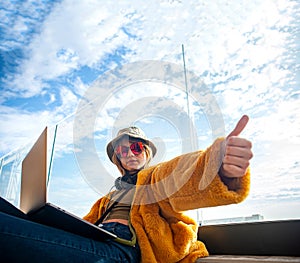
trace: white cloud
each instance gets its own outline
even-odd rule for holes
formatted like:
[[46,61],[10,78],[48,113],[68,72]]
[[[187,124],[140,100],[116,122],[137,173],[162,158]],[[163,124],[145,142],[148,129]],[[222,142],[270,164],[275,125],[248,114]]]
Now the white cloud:
[[2,106],[0,107],[1,123],[1,129],[0,133],[1,139],[1,151],[7,153],[20,147],[28,143],[33,138],[38,136],[39,134],[48,123],[49,119],[49,114],[46,112],[36,112],[36,113],[21,111],[8,107]]

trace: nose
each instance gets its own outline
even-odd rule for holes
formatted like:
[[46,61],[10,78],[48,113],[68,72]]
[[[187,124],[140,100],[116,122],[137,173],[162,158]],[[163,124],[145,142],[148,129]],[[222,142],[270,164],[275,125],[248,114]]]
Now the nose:
[[131,150],[130,147],[128,150],[127,157],[134,156],[135,156]]

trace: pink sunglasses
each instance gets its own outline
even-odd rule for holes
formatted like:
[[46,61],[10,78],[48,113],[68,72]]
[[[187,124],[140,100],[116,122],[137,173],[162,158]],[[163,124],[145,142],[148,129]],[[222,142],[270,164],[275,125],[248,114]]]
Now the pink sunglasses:
[[119,158],[124,157],[122,158],[127,157],[129,149],[130,149],[133,154],[137,156],[138,155],[142,153],[144,149],[143,143],[141,142],[133,142],[129,147],[127,146],[121,146],[121,145],[116,148],[116,151],[115,151],[118,157]]

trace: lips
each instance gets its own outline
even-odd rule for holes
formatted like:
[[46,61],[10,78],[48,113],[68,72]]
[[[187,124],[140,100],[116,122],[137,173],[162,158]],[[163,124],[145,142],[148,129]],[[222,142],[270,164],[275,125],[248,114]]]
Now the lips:
[[127,165],[131,165],[138,164],[138,161],[136,160],[129,160],[128,162],[127,160]]

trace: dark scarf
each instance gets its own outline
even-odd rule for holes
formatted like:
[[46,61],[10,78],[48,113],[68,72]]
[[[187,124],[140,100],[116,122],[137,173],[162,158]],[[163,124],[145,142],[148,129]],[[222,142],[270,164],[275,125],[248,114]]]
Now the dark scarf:
[[134,173],[135,174],[130,174],[127,172],[122,176],[117,178],[115,181],[115,186],[117,190],[128,189],[129,189],[135,186],[137,181],[137,176],[138,172]]

